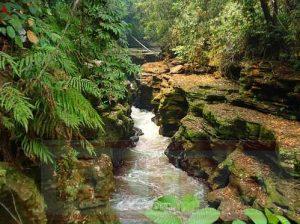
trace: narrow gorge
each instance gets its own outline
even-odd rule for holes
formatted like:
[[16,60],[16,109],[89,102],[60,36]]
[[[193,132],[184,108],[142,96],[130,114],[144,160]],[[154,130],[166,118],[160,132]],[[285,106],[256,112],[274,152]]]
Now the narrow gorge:
[[[171,141],[165,152],[169,159],[175,166],[184,170],[191,176],[206,180],[210,189],[207,197],[208,203],[221,211],[221,220],[226,221],[232,221],[238,218],[245,221],[244,208],[253,207],[260,209],[268,208],[283,214],[299,223],[299,151],[300,125],[299,121],[289,119],[299,119],[299,93],[294,93],[300,84],[300,80],[297,74],[288,71],[288,68],[269,64],[250,62],[242,66],[238,83],[222,76],[211,68],[194,68],[189,64],[184,64],[177,60],[166,60],[158,62],[144,64],[138,83],[139,91],[136,104],[142,108],[153,110],[156,115],[154,119],[159,126],[162,135],[171,137]],[[258,100],[253,97],[261,94],[266,98]],[[274,74],[272,81],[266,79],[270,73]],[[274,89],[268,94],[262,92],[269,89]],[[278,110],[277,107],[284,107],[284,110]],[[282,71],[286,72],[284,77]],[[283,97],[286,101],[282,102]]]

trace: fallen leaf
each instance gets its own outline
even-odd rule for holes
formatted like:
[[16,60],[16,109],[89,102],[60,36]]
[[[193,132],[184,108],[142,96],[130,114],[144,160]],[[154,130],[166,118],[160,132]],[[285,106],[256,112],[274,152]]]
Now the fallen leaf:
[[39,40],[35,33],[30,30],[27,31],[27,36],[29,41],[34,44],[36,44],[40,41]]

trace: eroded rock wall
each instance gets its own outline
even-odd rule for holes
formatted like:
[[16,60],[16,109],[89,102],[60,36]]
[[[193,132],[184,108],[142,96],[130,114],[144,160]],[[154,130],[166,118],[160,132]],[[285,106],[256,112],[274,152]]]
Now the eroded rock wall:
[[266,69],[265,63],[255,63],[244,65],[240,68],[241,73],[233,81],[208,68],[197,68],[195,72],[187,65],[175,60],[144,64],[140,79],[139,86],[147,88],[148,92],[141,91],[140,95],[145,99],[145,104],[150,103],[157,116],[156,122],[161,126],[161,133],[167,136],[172,136],[172,141],[165,153],[174,165],[183,169],[193,176],[207,179],[212,191],[208,194],[208,201],[213,205],[221,210],[221,217],[223,221],[231,221],[237,218],[244,219],[243,210],[248,207],[268,208],[275,212],[285,215],[296,222],[300,222],[300,183],[299,179],[300,173],[300,126],[297,96],[299,76],[287,67],[277,66],[273,63]]

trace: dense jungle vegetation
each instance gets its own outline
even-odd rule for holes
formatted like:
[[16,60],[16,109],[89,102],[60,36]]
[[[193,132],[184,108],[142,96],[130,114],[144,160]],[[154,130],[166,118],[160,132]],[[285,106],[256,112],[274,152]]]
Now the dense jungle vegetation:
[[1,160],[9,162],[20,162],[19,158],[24,154],[33,162],[41,161],[47,163],[55,162],[53,156],[54,152],[47,148],[46,140],[54,139],[63,142],[64,153],[70,152],[72,148],[69,142],[73,139],[81,140],[84,147],[92,153],[92,146],[84,134],[83,129],[100,131],[104,129],[99,110],[104,107],[108,107],[118,101],[123,100],[127,92],[125,81],[129,76],[136,72],[136,67],[131,62],[126,49],[126,36],[127,24],[122,20],[126,14],[125,2],[119,1],[74,1],[42,1],[21,0],[17,1],[1,1],[0,6],[0,49],[1,85],[0,94]]
[[247,0],[229,0],[223,1],[215,0],[211,1],[201,0],[193,0],[189,1],[181,0],[157,0],[153,1],[147,0],[136,0],[133,9],[135,15],[137,13],[139,29],[143,31],[146,38],[157,41],[165,50],[170,52],[187,61],[213,65],[225,70],[244,59],[255,59],[259,58],[272,59],[277,59],[285,61],[292,61],[295,66],[299,68],[299,39],[299,4],[293,0],[261,0],[257,1]]

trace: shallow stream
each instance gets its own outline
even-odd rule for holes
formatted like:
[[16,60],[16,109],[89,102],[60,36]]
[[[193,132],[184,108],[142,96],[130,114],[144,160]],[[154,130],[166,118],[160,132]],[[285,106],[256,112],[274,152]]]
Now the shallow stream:
[[122,224],[149,223],[142,213],[151,207],[155,199],[160,196],[169,194],[181,196],[188,194],[193,194],[198,196],[202,202],[206,191],[206,185],[200,181],[188,176],[186,172],[174,167],[168,160],[164,153],[171,139],[159,135],[159,127],[151,120],[154,116],[153,112],[144,111],[134,107],[132,109],[132,117],[135,123],[135,127],[139,128],[143,131],[144,135],[140,136],[139,141],[136,146],[129,151],[124,164],[116,173],[117,190],[112,199],[112,205]]

